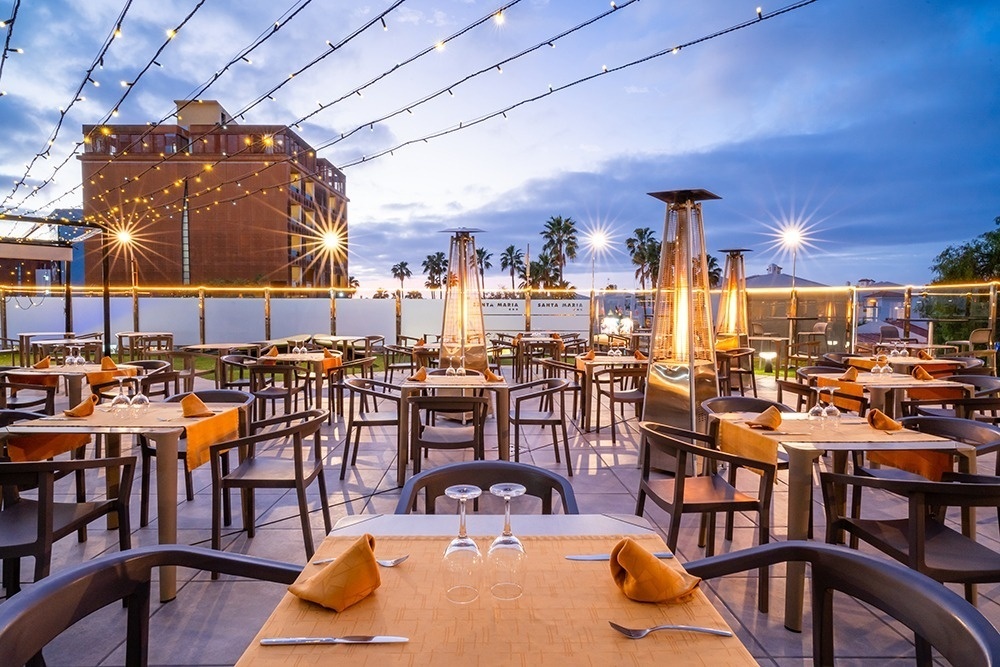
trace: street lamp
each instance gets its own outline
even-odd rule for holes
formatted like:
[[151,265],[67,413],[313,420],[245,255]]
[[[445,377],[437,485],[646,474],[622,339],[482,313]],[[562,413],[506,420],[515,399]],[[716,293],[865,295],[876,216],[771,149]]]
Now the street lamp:
[[344,240],[343,235],[339,230],[332,229],[323,233],[321,237],[322,246],[327,254],[329,271],[330,301],[330,335],[336,335],[336,305],[335,280],[335,264],[338,254],[344,250]]
[[797,253],[799,249],[805,242],[803,231],[800,225],[793,223],[781,230],[780,241],[783,248],[792,252],[792,276],[790,296],[789,323],[789,339],[793,343],[795,339],[797,311],[796,276]]
[[125,250],[128,263],[128,270],[130,274],[133,308],[133,331],[139,331],[139,316],[138,293],[137,289],[138,285],[138,276],[137,263],[135,257],[135,239],[130,230],[126,229],[120,229],[115,234],[115,239],[119,246]]
[[590,296],[590,327],[591,345],[593,345],[597,331],[596,285],[596,257],[599,252],[603,252],[608,244],[609,238],[607,233],[601,229],[595,229],[587,236],[586,245],[591,249],[592,259],[592,284]]

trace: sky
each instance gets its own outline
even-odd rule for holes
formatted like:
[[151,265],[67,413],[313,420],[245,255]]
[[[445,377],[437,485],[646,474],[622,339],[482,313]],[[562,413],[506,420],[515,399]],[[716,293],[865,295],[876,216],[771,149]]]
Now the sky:
[[[117,123],[160,122],[172,113],[175,100],[197,96],[215,100],[249,124],[292,124],[324,106],[295,130],[348,176],[351,271],[366,292],[395,286],[389,267],[406,260],[414,274],[406,289],[421,286],[420,263],[428,254],[449,249],[445,228],[478,227],[477,244],[493,254],[486,289],[509,285],[498,258],[508,244],[539,253],[543,223],[554,215],[576,220],[582,247],[566,278],[580,289],[590,288],[592,261],[597,285],[636,286],[624,242],[636,228],[649,227],[662,239],[665,207],[647,192],[703,187],[722,198],[702,205],[707,249],[723,263],[722,248],[747,247],[747,274],[761,274],[772,261],[791,273],[791,253],[775,244],[776,229],[801,224],[810,238],[795,260],[798,276],[834,286],[865,278],[911,285],[929,282],[935,255],[993,228],[1000,211],[1000,15],[995,0],[819,0],[773,16],[792,2],[771,6],[737,0],[618,0],[616,10],[605,0],[392,0],[337,2],[310,0],[37,0],[21,3],[14,22],[0,32],[7,41],[0,78],[0,124],[7,136],[0,146],[0,209],[41,216],[53,208],[80,206],[80,165],[73,155],[85,124],[99,123],[118,107]],[[611,248],[592,258],[586,237],[599,228],[612,238]],[[76,101],[76,91],[107,40],[107,53]],[[0,17],[13,14],[14,1],[0,0]],[[26,174],[25,165],[49,147]],[[262,36],[244,61],[239,55]],[[503,6],[502,23],[489,19]],[[120,20],[121,37],[109,39]],[[319,59],[292,79],[288,75]]]

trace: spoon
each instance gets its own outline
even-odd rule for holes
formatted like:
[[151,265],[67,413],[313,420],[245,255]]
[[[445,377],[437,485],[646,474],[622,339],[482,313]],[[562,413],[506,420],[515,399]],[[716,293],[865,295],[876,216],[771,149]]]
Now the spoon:
[[[409,554],[391,559],[376,559],[377,564],[383,567],[389,568],[397,566],[408,559]],[[335,558],[326,558],[312,561],[311,565],[323,565],[331,563],[335,561]]]
[[653,632],[661,630],[676,630],[705,633],[715,635],[729,637],[733,636],[731,631],[698,626],[680,625],[660,625],[649,628],[635,629],[627,628],[618,624],[609,621],[610,626],[627,637],[634,639],[639,639],[644,637]]

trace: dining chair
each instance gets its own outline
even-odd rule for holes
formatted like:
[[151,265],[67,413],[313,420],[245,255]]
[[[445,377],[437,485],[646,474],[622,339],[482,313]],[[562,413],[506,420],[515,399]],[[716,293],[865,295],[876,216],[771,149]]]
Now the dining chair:
[[227,354],[219,357],[220,376],[217,383],[219,389],[231,389],[247,391],[250,387],[249,366],[257,363],[257,358],[249,355],[241,354]]
[[[200,547],[181,545],[152,545],[97,557],[72,566],[45,579],[20,593],[0,606],[0,665],[44,665],[43,648],[79,621],[112,604],[123,601],[128,612],[109,615],[109,624],[102,625],[102,631],[114,636],[123,636],[125,649],[124,665],[145,667],[150,643],[149,621],[154,573],[164,566],[176,566],[289,585],[301,574],[302,566],[238,554],[224,553]],[[221,600],[214,600],[212,614],[227,614],[220,606]],[[190,635],[174,638],[179,642],[194,642]],[[158,637],[157,641],[170,641],[169,637]]]
[[755,348],[735,348],[728,350],[720,350],[716,352],[720,390],[723,394],[730,394],[738,388],[741,396],[745,396],[746,390],[745,382],[748,382],[754,397],[757,397],[757,387],[754,369],[755,359]]
[[645,380],[647,371],[646,367],[620,367],[604,369],[594,374],[592,386],[596,389],[597,399],[596,424],[596,432],[600,433],[601,423],[601,396],[607,396],[610,408],[612,444],[616,444],[616,426],[615,405],[620,403],[622,410],[622,417],[624,421],[624,404],[630,404],[634,406],[637,417],[641,416],[645,398]]
[[[639,424],[645,439],[642,456],[642,465],[635,514],[642,517],[647,496],[659,507],[671,516],[665,542],[671,551],[676,551],[683,513],[707,514],[706,527],[702,532],[707,557],[715,553],[716,513],[730,510],[755,512],[758,517],[758,544],[763,545],[769,541],[770,509],[776,471],[776,463],[752,459],[720,451],[715,437],[664,424],[644,421]],[[760,475],[756,496],[745,493],[734,487],[718,469],[724,463],[733,475],[732,468],[743,468]],[[676,462],[674,477],[661,476],[653,471],[653,452],[674,458]],[[765,613],[768,608],[769,574],[765,566],[759,571],[758,592],[758,608]],[[698,458],[702,469],[691,474],[694,456]]]
[[55,375],[37,375],[6,373],[0,375],[0,409],[41,411],[50,416],[55,414],[55,395],[58,389],[59,377]]
[[[231,404],[239,409],[239,422],[238,433],[242,436],[247,435],[251,411],[254,397],[247,392],[229,389],[210,389],[172,395],[163,401],[167,403],[178,403],[188,396],[193,394],[205,403],[222,403]],[[136,439],[139,446],[141,459],[140,490],[140,527],[148,526],[150,497],[150,481],[152,470],[152,459],[157,456],[156,444],[144,435],[140,434]],[[187,438],[182,436],[178,443],[177,458],[182,468],[185,490],[185,498],[189,502],[194,501],[194,491],[193,476],[186,463],[187,451]],[[224,512],[224,525],[231,525],[231,512],[228,493],[223,496]],[[229,470],[229,460],[228,456],[222,460],[223,474],[227,474]]]
[[311,408],[311,384],[302,369],[292,364],[282,364],[260,361],[248,366],[249,391],[256,399],[252,419],[257,422],[267,417],[266,405],[270,401],[272,416],[276,415],[277,402],[282,401],[284,414],[289,414],[298,410],[300,394],[303,398],[307,409]]
[[328,411],[330,415],[330,423],[332,424],[334,411],[339,416],[344,415],[344,393],[347,388],[347,380],[353,377],[364,378],[372,378],[374,365],[377,360],[373,355],[344,362],[340,365],[327,369],[325,377],[328,388]]
[[398,345],[384,345],[383,368],[384,374],[383,381],[390,383],[394,383],[395,375],[397,371],[404,375],[404,379],[416,371],[415,362],[412,348]]
[[[340,474],[340,480],[345,479],[348,461],[352,467],[356,465],[362,429],[385,429],[399,426],[399,416],[400,390],[398,385],[362,377],[348,377],[343,381],[349,392],[348,421]],[[376,411],[377,402],[384,399],[392,405],[388,410]],[[356,402],[358,410],[354,410]],[[351,446],[353,433],[353,449]]]
[[[795,404],[793,407],[794,411],[802,412],[806,411],[814,406],[817,399],[816,391],[808,385],[800,382],[789,380],[784,380],[780,378],[776,380],[777,398],[777,402],[788,405],[794,400]],[[786,394],[790,396],[786,400]]]
[[544,359],[539,362],[543,369],[543,377],[548,378],[558,377],[567,379],[567,385],[564,391],[573,392],[573,406],[571,414],[582,420],[583,416],[582,388],[586,372],[569,363],[548,359]]
[[[567,430],[566,425],[565,394],[569,381],[562,378],[548,378],[515,385],[510,388],[513,409],[508,417],[514,432],[514,460],[519,463],[521,427],[531,425],[535,426],[550,427],[556,462],[560,464],[559,441],[556,428],[561,429],[562,442],[569,477],[573,475],[572,462],[570,456]],[[527,403],[538,400],[537,409],[532,409]]]
[[[976,598],[973,584],[1000,582],[1000,553],[977,541],[965,521],[961,532],[952,528],[947,520],[947,508],[962,509],[992,507],[1000,511],[1000,478],[946,473],[940,481],[883,478],[860,475],[848,475],[823,472],[820,478],[827,519],[827,543],[840,542],[842,532],[860,540],[907,566],[943,583],[964,584],[966,599],[974,604]],[[883,503],[869,513],[863,503],[848,515],[842,514],[836,495],[845,487],[856,489],[876,489],[906,498],[897,512]]]
[[788,373],[793,368],[798,369],[805,366],[813,366],[817,364],[821,357],[820,345],[821,341],[818,339],[807,339],[787,343],[785,351],[785,363],[784,378],[788,380]]
[[532,465],[506,461],[471,461],[448,464],[424,471],[409,478],[403,487],[395,510],[395,514],[408,514],[417,508],[417,502],[422,492],[424,496],[424,514],[434,514],[437,498],[444,496],[447,487],[457,484],[472,484],[488,492],[490,485],[511,481],[525,486],[526,494],[541,499],[541,514],[553,514],[553,493],[559,494],[563,514],[578,514],[579,510],[572,486],[567,479],[551,471]]
[[[241,490],[243,527],[249,539],[255,536],[255,513],[254,490],[258,488],[274,489],[281,488],[295,489],[307,558],[313,558],[314,546],[306,489],[317,480],[325,531],[329,533],[332,528],[323,466],[324,460],[319,430],[327,417],[325,411],[312,409],[302,412],[286,414],[249,424],[250,435],[209,446],[212,481],[212,549],[221,549],[221,520],[222,498],[231,488]],[[224,454],[234,450],[238,451],[239,463],[228,475],[223,468]]]
[[[484,396],[414,396],[409,399],[410,413],[410,453],[414,473],[419,473],[421,468],[421,454],[426,457],[429,449],[451,450],[472,448],[475,460],[485,459],[484,424],[489,406],[489,399]],[[459,424],[453,419],[456,414],[469,416]]]
[[[34,582],[49,575],[51,564],[53,543],[102,517],[117,513],[119,548],[123,551],[131,547],[129,502],[134,474],[135,456],[96,459],[20,462],[0,461],[0,488],[3,502],[0,508],[0,557],[3,567],[2,583],[9,598],[20,590],[20,559],[30,555],[34,560]],[[107,495],[104,499],[80,500],[75,495],[56,488],[56,480],[86,471],[103,471],[106,476],[116,471],[120,479],[116,495]],[[21,492],[35,490],[35,498],[22,497]]]
[[835,612],[849,609],[834,601],[836,592],[877,608],[916,634],[916,662],[921,667],[933,665],[931,648],[936,649],[952,665],[987,667],[1000,665],[1000,633],[982,613],[969,603],[926,576],[890,561],[834,545],[801,541],[784,541],[688,562],[683,566],[689,574],[708,580],[784,563],[804,562],[809,564],[811,572],[812,645],[813,663],[816,667],[827,667],[835,664],[836,637],[834,633]]

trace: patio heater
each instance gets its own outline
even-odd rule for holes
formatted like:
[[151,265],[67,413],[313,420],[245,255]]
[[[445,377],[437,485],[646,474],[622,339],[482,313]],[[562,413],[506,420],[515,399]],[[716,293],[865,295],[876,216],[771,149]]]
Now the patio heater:
[[466,369],[486,371],[487,365],[485,329],[482,308],[482,287],[473,234],[483,230],[459,228],[444,231],[453,234],[451,238],[439,359],[439,366],[449,374],[464,375]]
[[667,207],[660,263],[660,273],[655,287],[652,334],[643,419],[696,431],[698,407],[703,400],[718,395],[718,381],[715,357],[708,272],[700,201],[720,198],[705,189],[656,192],[650,195],[666,203]]
[[727,253],[722,290],[718,309],[716,333],[716,349],[731,349],[743,346],[741,342],[749,337],[748,309],[745,266],[743,253],[751,251],[748,249],[724,249],[719,251]]

